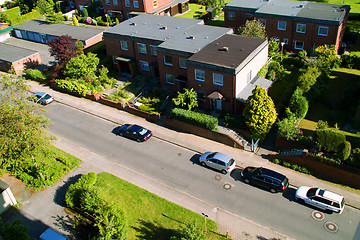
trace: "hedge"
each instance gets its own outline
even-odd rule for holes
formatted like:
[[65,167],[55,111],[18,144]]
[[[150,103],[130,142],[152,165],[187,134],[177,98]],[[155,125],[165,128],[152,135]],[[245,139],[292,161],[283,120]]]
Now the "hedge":
[[351,146],[350,142],[346,141],[344,142],[339,145],[338,156],[339,158],[342,162],[348,159],[351,153]]
[[27,69],[25,72],[28,79],[30,79],[36,81],[43,82],[46,78],[46,77],[42,75],[41,71],[37,69]]
[[84,175],[75,183],[69,186],[65,196],[65,201],[67,205],[69,208],[80,207],[80,200],[81,196],[85,191],[89,189],[96,183],[97,177],[96,173],[92,172],[91,172]]
[[317,129],[316,132],[316,138],[317,144],[319,144],[320,149],[322,149],[329,152],[337,152],[340,144],[345,143],[346,139],[345,135],[330,129]]
[[217,128],[218,123],[218,119],[212,116],[195,112],[194,112],[187,110],[178,108],[174,108],[171,113],[171,117],[197,126],[212,130]]
[[69,92],[72,93],[85,97],[87,92],[89,91],[88,87],[85,84],[79,83],[76,81],[67,80],[57,79],[59,80],[55,80],[56,86],[61,89]]

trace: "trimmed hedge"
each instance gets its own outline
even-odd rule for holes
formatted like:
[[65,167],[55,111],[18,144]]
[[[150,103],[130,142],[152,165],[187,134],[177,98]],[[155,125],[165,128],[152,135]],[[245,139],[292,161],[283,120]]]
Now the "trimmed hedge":
[[342,162],[348,159],[351,153],[351,143],[347,141],[344,142],[339,145],[338,156],[339,158]]
[[72,93],[85,97],[87,92],[89,91],[88,87],[85,84],[79,83],[76,81],[67,80],[57,79],[59,80],[55,80],[56,86],[61,89],[69,92]]
[[186,122],[194,125],[197,126],[212,130],[216,129],[216,128],[218,124],[218,119],[212,116],[195,112],[194,112],[187,110],[178,108],[174,108],[171,112],[171,117],[172,117],[178,120]]
[[290,168],[296,171],[311,175],[313,174],[313,170],[307,168],[296,164],[288,162],[275,158],[271,161],[275,164],[277,164],[285,167]]
[[317,129],[316,132],[316,140],[317,144],[319,144],[320,149],[322,149],[329,152],[337,152],[340,144],[345,143],[346,139],[345,135],[330,129]]
[[82,195],[85,191],[89,189],[96,183],[97,177],[96,173],[92,172],[91,172],[81,176],[81,177],[77,182],[69,186],[65,196],[65,201],[67,205],[69,208],[80,207],[80,200]]
[[41,71],[37,69],[27,69],[25,72],[28,79],[35,80],[33,81],[43,82],[46,78],[46,77],[42,75]]

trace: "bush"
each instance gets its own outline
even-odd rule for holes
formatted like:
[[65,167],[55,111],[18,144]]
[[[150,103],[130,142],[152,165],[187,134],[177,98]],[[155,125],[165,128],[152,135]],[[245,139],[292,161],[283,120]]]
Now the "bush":
[[316,142],[320,148],[326,151],[331,152],[337,152],[340,144],[344,143],[346,139],[344,134],[335,131],[331,129],[317,129],[316,132]]
[[297,118],[303,119],[306,115],[309,107],[307,99],[302,95],[302,90],[298,87],[297,87],[290,99],[289,104],[289,108],[292,113],[294,113]]
[[187,110],[178,108],[174,108],[171,113],[171,117],[197,126],[212,130],[217,128],[218,123],[218,119],[212,116],[195,112],[194,112]]
[[348,159],[348,163],[353,166],[356,167],[360,168],[360,148],[356,148],[354,149],[353,149],[352,153]]
[[316,67],[311,67],[313,68],[306,68],[308,69],[302,72],[302,73],[297,80],[297,85],[304,93],[308,92],[311,88],[316,82],[318,77],[321,75],[321,71],[320,69]]
[[281,64],[277,61],[272,61],[269,66],[268,72],[267,76],[269,80],[275,81],[276,80],[281,80],[284,76],[284,72],[285,70]]
[[283,60],[283,62],[298,68],[302,68],[304,64],[302,60],[296,57],[285,57]]
[[356,54],[352,53],[350,55],[348,54],[343,54],[341,57],[341,66],[347,68],[356,69],[360,69],[360,55],[355,53]]
[[81,196],[85,191],[89,189],[95,184],[97,177],[96,173],[92,172],[91,172],[84,175],[74,184],[70,185],[67,191],[65,196],[65,200],[66,204],[69,208],[80,207],[80,202]]
[[59,80],[55,80],[56,86],[61,89],[81,96],[86,96],[86,94],[89,90],[87,86],[84,84],[76,82],[78,81],[65,80],[57,79]]
[[319,120],[317,123],[317,129],[325,129],[329,127],[328,124],[328,122],[326,121]]
[[292,114],[287,118],[283,119],[280,121],[278,120],[277,124],[280,137],[284,138],[288,140],[293,140],[301,138],[302,132],[300,129],[299,124],[300,120],[294,115]]
[[344,142],[339,145],[338,154],[338,158],[339,158],[341,162],[343,162],[348,159],[351,153],[351,146],[350,142],[346,141]]
[[36,69],[27,69],[25,72],[28,79],[35,80],[33,81],[43,82],[46,78],[46,77],[42,75],[41,71]]
[[242,129],[246,129],[246,125],[244,120],[242,116],[238,116],[232,115],[227,113],[227,114],[224,115],[224,124],[226,127],[233,128]]

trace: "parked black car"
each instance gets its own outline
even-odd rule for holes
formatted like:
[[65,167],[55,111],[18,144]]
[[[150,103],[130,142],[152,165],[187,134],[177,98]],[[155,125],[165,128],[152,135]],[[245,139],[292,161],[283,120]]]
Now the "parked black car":
[[269,169],[264,168],[246,167],[241,173],[241,175],[245,183],[249,183],[268,189],[273,193],[285,190],[288,187],[289,183],[288,178],[284,175]]
[[118,133],[120,136],[124,136],[137,141],[140,142],[146,141],[147,140],[152,136],[152,132],[149,130],[138,125],[126,124],[125,124],[121,126]]

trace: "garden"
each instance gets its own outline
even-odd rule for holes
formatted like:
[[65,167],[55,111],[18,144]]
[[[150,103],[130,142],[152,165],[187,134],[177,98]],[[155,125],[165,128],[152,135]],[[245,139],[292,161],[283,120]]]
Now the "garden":
[[[99,174],[91,173],[84,175],[74,184],[70,186],[66,194],[65,199],[67,206],[72,213],[76,216],[77,220],[74,226],[74,234],[78,237],[92,237],[98,239],[171,239],[175,240],[179,239],[226,239],[226,237],[217,233],[217,228],[216,223],[210,220],[207,221],[207,233],[203,234],[204,226],[204,220],[202,216],[181,207],[127,182],[108,173],[104,172]],[[110,220],[111,224],[107,224]]]

